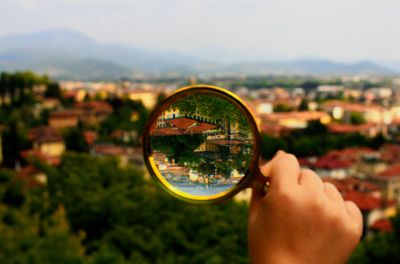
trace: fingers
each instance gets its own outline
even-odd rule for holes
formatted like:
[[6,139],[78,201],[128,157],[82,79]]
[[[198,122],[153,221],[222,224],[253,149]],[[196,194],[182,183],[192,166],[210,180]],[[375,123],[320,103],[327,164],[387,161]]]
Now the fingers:
[[262,199],[265,195],[263,184],[265,185],[266,181],[267,181],[267,177],[263,176],[259,169],[256,171],[255,182],[252,183],[252,193],[250,203],[250,213],[256,210],[256,209],[259,205],[261,203]]
[[323,183],[320,177],[313,171],[309,169],[302,169],[299,178],[299,183],[300,185],[305,187],[319,190],[323,190]]
[[260,168],[261,174],[266,177],[272,176],[271,175],[272,171],[272,167],[275,162],[281,157],[285,154],[287,153],[283,152],[285,151],[279,150],[272,159],[265,164]]
[[343,203],[344,201],[342,196],[335,186],[331,183],[327,182],[324,182],[323,185],[323,189],[326,195],[331,201],[339,203]]
[[356,230],[361,237],[363,225],[363,218],[360,209],[351,201],[346,201],[344,202],[345,208],[346,210],[351,219],[354,221]]
[[299,163],[297,159],[294,155],[283,152],[276,160],[271,163],[270,172],[271,172],[270,181],[270,189],[281,186],[294,185],[298,185],[298,181],[300,173],[300,167]]
[[256,173],[254,181],[252,184],[252,194],[250,202],[250,213],[256,209],[259,205],[265,195],[264,188],[263,188],[265,184],[267,181],[267,177],[271,176],[271,174],[272,164],[284,154],[286,152],[280,151],[278,151],[272,159],[268,162],[262,166],[261,165],[260,170],[257,170]]

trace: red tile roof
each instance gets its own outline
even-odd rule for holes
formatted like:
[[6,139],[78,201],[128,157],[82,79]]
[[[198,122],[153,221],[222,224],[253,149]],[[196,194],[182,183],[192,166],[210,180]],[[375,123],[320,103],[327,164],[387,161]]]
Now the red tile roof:
[[166,123],[170,124],[174,127],[178,128],[179,129],[187,129],[191,126],[195,124],[198,121],[196,120],[183,117],[179,117],[181,118],[170,119],[172,120],[166,120]]
[[328,125],[328,130],[333,133],[358,133],[369,129],[376,125],[372,124],[374,123],[367,123],[360,125],[342,124],[332,124]]
[[379,174],[378,176],[382,176],[387,178],[394,177],[399,177],[400,175],[400,164],[396,164],[390,167],[386,170]]
[[39,126],[41,127],[37,127],[33,128],[29,131],[28,138],[33,141],[42,142],[40,143],[49,142],[58,142],[63,140],[63,139],[62,135],[53,128],[49,126]]
[[353,112],[357,112],[376,111],[383,111],[384,109],[382,106],[374,104],[375,105],[367,105],[359,103],[352,103],[341,101],[333,100],[325,103],[324,106],[326,108],[332,108],[338,106],[344,108],[345,111]]
[[111,144],[98,144],[93,146],[93,149],[96,154],[106,155],[111,156],[118,156],[127,154],[127,149],[124,147]]
[[369,211],[383,207],[383,203],[382,199],[376,198],[366,193],[355,191],[346,191],[344,195],[344,200],[351,201],[352,201],[363,211]]
[[330,156],[323,156],[319,158],[318,158],[316,162],[312,164],[312,167],[315,168],[320,168],[334,170],[332,169],[350,168],[353,164],[354,163],[348,160],[342,160],[334,158]]
[[96,111],[112,112],[113,110],[112,106],[106,102],[102,101],[93,101],[89,102],[79,102],[75,104],[75,107],[79,109],[89,110]]
[[392,224],[389,220],[385,219],[380,219],[373,223],[370,227],[370,229],[385,232],[391,232],[393,231],[393,227]]
[[173,119],[164,121],[167,123],[168,127],[158,128],[154,126],[151,128],[150,133],[153,135],[175,135],[194,134],[198,134],[217,128],[217,126],[213,124],[208,123],[184,117],[181,117]]
[[65,118],[78,117],[80,113],[80,111],[71,109],[67,109],[69,110],[61,110],[53,112],[50,114],[50,118],[54,118],[59,119]]
[[261,115],[263,121],[273,121],[278,122],[283,119],[294,119],[301,120],[305,121],[318,120],[324,117],[330,117],[328,116],[330,115],[325,112],[319,111],[307,111],[301,112],[294,111],[290,112],[279,112],[268,114]]

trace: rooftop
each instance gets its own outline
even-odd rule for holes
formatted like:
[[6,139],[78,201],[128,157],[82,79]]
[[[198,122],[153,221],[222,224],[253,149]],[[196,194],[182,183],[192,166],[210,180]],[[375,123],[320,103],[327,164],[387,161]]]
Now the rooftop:
[[30,140],[42,143],[58,142],[63,141],[63,139],[62,135],[53,128],[49,126],[41,126],[33,128],[29,131],[28,137]]

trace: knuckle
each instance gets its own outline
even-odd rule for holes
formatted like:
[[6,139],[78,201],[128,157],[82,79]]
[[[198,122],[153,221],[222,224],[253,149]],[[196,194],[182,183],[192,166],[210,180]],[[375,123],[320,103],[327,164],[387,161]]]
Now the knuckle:
[[293,195],[293,191],[289,186],[281,185],[283,184],[279,185],[274,189],[276,199],[280,199],[279,200],[284,203],[289,204],[293,203],[294,198]]
[[316,175],[316,174],[313,170],[309,169],[302,169],[301,173],[304,175]]
[[309,209],[315,212],[321,212],[325,210],[325,205],[323,197],[322,197],[319,195],[310,195],[309,198]]

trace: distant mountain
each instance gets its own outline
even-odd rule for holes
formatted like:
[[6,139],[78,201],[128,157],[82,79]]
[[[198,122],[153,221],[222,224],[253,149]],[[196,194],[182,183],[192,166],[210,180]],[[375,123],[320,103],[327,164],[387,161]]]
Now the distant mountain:
[[[213,75],[218,74],[246,74],[250,75],[273,74],[381,74],[385,75],[399,73],[393,68],[389,69],[373,62],[367,61],[351,64],[339,63],[321,59],[309,59],[274,62],[247,62],[231,64],[224,64],[219,62],[217,52],[211,58],[203,59],[188,55],[155,51],[140,48],[121,45],[99,43],[83,34],[67,30],[56,30],[54,31],[38,32],[29,34],[8,36],[0,38],[0,71],[29,70],[46,73],[55,78],[90,80],[127,78],[142,74],[168,74],[173,73],[178,75],[201,74]],[[201,56],[202,52],[198,52],[196,56]],[[228,56],[227,52],[220,57]]]
[[301,60],[297,60],[281,62],[264,62],[242,63],[237,64],[227,67],[227,71],[240,73],[253,74],[283,74],[287,73],[294,74],[313,74],[320,75],[333,74],[331,75],[340,74],[377,74],[382,75],[395,74],[396,72],[373,62],[366,61],[350,64],[333,62],[329,60],[319,59],[305,59]]
[[0,38],[0,70],[22,70],[29,69],[40,72],[49,74],[55,77],[61,78],[84,79],[99,79],[104,78],[109,79],[126,77],[130,77],[138,73],[157,73],[171,71],[184,71],[190,66],[201,63],[202,61],[192,57],[174,53],[156,52],[138,48],[119,45],[105,44],[99,43],[81,33],[65,30],[54,31],[40,32],[24,35],[17,35]]

